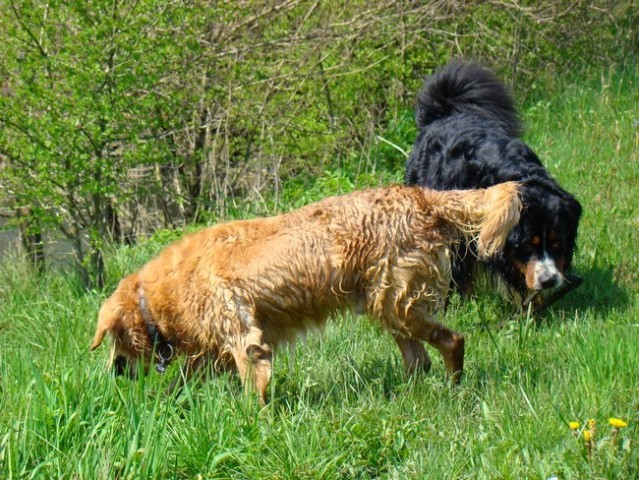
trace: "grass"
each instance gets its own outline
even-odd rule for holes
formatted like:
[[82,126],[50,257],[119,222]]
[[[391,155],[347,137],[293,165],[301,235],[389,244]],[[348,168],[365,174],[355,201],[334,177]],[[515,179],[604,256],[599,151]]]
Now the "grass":
[[[329,325],[323,335],[310,335],[304,344],[278,352],[269,406],[261,411],[254,398],[244,396],[236,379],[222,376],[200,386],[192,384],[176,399],[159,394],[176,374],[175,366],[164,376],[152,375],[134,382],[113,378],[105,371],[106,347],[91,355],[87,349],[103,292],[80,293],[73,278],[54,272],[39,281],[18,262],[5,263],[0,269],[0,478],[231,478],[238,479],[431,478],[516,479],[639,478],[639,323],[639,233],[639,124],[639,74],[635,71],[602,71],[590,78],[565,83],[558,94],[524,108],[528,140],[561,183],[579,197],[585,207],[575,268],[587,281],[539,319],[513,317],[511,307],[499,296],[489,293],[462,305],[455,298],[444,322],[467,336],[466,375],[458,389],[447,386],[440,357],[433,352],[433,370],[427,375],[411,379],[402,373],[400,357],[390,337],[364,319],[346,315]],[[143,264],[171,235],[165,235],[137,247],[114,252],[109,268],[112,282]],[[596,433],[590,456],[582,435],[577,439],[568,428],[568,421],[580,421],[579,436],[589,418],[597,420]],[[613,438],[608,417],[621,417],[630,424]],[[332,180],[313,194],[331,193]],[[390,177],[401,178],[401,172],[391,172]]]

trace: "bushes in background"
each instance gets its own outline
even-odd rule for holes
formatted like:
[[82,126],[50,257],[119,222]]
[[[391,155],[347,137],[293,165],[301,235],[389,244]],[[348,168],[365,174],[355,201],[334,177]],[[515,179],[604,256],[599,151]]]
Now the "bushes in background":
[[0,4],[0,203],[3,212],[32,239],[43,231],[58,230],[71,243],[84,285],[103,285],[105,243],[129,243],[159,227],[173,227],[244,210],[244,203],[254,205],[253,211],[276,210],[299,201],[290,192],[308,190],[326,170],[348,184],[357,173],[373,176],[381,170],[395,176],[405,162],[400,150],[409,148],[414,132],[411,117],[414,98],[424,75],[453,56],[462,56],[488,62],[521,93],[548,77],[594,64],[622,61],[636,53],[638,13],[632,2],[502,2],[323,1],[187,2],[173,0],[112,3],[107,9],[104,2],[56,3],[33,0],[19,3],[11,0]]

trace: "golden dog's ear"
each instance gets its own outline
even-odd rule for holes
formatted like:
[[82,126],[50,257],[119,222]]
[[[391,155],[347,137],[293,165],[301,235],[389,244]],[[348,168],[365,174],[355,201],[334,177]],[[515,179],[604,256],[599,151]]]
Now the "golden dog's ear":
[[91,351],[95,350],[102,342],[106,334],[113,329],[121,313],[119,308],[115,308],[112,304],[112,300],[110,297],[104,304],[100,310],[98,317],[98,321],[95,335],[90,347]]
[[95,350],[101,343],[103,340],[107,332],[107,330],[98,328],[95,335],[90,347],[91,351]]

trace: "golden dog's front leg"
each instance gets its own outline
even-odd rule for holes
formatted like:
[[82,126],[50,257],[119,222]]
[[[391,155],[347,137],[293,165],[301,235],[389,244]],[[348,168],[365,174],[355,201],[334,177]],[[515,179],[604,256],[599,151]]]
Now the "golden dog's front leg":
[[257,391],[260,403],[263,407],[266,403],[268,385],[272,374],[272,348],[267,344],[262,341],[262,331],[252,326],[249,333],[246,337],[241,339],[233,349],[233,354],[239,374],[246,391]]
[[[415,339],[404,339],[405,342],[416,342],[415,338],[427,342],[438,350],[442,355],[447,373],[454,384],[458,384],[463,373],[465,342],[464,336],[436,322],[413,319],[407,326],[409,336]],[[403,346],[398,342],[401,350]],[[415,343],[409,343],[412,347]]]

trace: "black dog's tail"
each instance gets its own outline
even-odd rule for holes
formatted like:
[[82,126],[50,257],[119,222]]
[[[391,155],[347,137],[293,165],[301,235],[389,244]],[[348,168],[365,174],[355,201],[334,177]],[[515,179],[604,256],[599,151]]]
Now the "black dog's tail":
[[419,94],[417,104],[416,119],[418,126],[422,129],[437,119],[446,117],[456,113],[467,113],[476,115],[501,122],[511,135],[518,136],[521,130],[519,118],[515,109],[511,95],[504,84],[489,70],[476,63],[466,63],[456,59],[435,72],[433,76],[426,79]]

